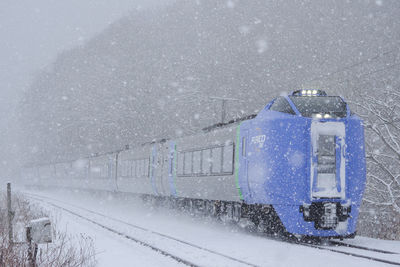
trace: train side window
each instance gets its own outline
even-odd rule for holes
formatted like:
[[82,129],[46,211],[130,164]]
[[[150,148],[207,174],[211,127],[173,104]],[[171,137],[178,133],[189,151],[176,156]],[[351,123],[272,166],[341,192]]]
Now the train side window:
[[138,163],[140,166],[140,174],[139,172],[140,177],[143,177],[145,172],[144,164],[144,160],[142,159],[141,158],[138,162]]
[[200,174],[201,172],[201,151],[194,151],[193,154],[193,173],[196,174]]
[[142,171],[141,176],[145,176],[146,171],[145,160],[146,159],[142,159],[141,162],[142,167]]
[[134,160],[135,168],[135,172],[134,177],[138,178],[140,175],[139,176],[140,172],[140,165],[138,160]]
[[184,159],[184,153],[182,152],[178,152],[178,164],[177,168],[178,167],[177,171],[178,175],[183,175]]
[[125,177],[129,176],[129,161],[125,160],[122,163],[121,169],[122,173],[122,175],[120,176]]
[[221,173],[222,161],[222,147],[212,148],[212,173]]
[[136,161],[133,160],[129,163],[131,163],[130,166],[131,164],[130,173],[129,171],[128,176],[135,177],[136,177]]
[[146,171],[145,165],[145,161],[143,158],[141,161],[142,170],[141,175],[142,177],[145,176],[145,169]]
[[105,166],[101,165],[100,164],[99,169],[100,170],[97,176],[97,178],[103,178],[105,174],[104,175],[105,171]]
[[211,161],[211,151],[210,149],[206,149],[202,151],[202,174],[208,174],[210,173]]
[[185,152],[184,167],[184,174],[187,175],[192,173],[192,152]]
[[135,167],[132,171],[133,171],[132,176],[137,178],[139,177],[140,167],[138,160],[133,160],[133,163]]
[[131,170],[130,162],[129,160],[125,160],[124,162],[123,160],[123,165],[122,169],[123,171],[123,175],[121,176],[128,177],[130,174],[130,168]]
[[230,144],[223,147],[223,162],[222,171],[225,173],[232,173],[233,167],[233,155],[234,151],[233,148],[233,144]]
[[118,175],[124,177],[125,175],[125,161],[121,161],[120,163],[119,161],[118,171]]
[[149,159],[145,159],[145,176],[148,177],[149,177],[149,161],[150,163]]
[[119,161],[118,164],[118,176],[119,176],[123,177],[125,173],[124,166],[125,166],[124,161]]
[[148,176],[149,164],[149,160],[148,159],[144,159],[144,172],[145,172],[144,174],[147,178]]
[[135,175],[137,178],[140,177],[141,168],[140,164],[138,160],[137,159],[135,163],[136,165],[136,173],[135,174],[137,175]]
[[142,177],[143,175],[143,162],[142,160],[138,160],[137,163],[139,166],[139,168],[138,177]]
[[270,108],[270,110],[276,111],[293,115],[295,115],[295,113],[289,103],[286,99],[286,98],[281,96],[277,98],[276,99]]
[[95,177],[97,178],[101,177],[100,178],[102,177],[103,168],[104,167],[100,165],[96,165],[96,169],[97,168],[95,173]]

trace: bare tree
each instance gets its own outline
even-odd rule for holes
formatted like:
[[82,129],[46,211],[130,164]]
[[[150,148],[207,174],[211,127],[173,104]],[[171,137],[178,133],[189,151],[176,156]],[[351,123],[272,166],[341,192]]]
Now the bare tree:
[[[391,209],[398,214],[400,214],[400,119],[400,89],[398,85],[398,81],[394,79],[384,81],[380,86],[373,85],[377,89],[375,92],[359,90],[351,103],[357,107],[359,113],[364,119],[366,134],[366,153],[368,166],[367,171],[368,178],[366,191],[364,201],[368,204]],[[380,87],[383,87],[380,91]]]

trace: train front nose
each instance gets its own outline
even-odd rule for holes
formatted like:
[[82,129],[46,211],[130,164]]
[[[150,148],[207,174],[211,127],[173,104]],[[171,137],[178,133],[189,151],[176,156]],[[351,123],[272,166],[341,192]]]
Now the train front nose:
[[352,206],[342,203],[346,201],[346,187],[345,166],[346,162],[345,155],[345,126],[343,122],[333,121],[326,121],[314,120],[311,126],[311,141],[312,149],[310,161],[310,202],[300,206],[300,212],[302,212],[304,220],[308,222],[314,222],[315,229],[335,229],[339,222],[347,221]]

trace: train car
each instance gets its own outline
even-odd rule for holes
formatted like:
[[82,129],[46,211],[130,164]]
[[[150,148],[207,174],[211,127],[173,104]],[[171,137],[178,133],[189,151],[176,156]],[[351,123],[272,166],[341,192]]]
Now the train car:
[[268,230],[293,235],[327,237],[351,237],[355,235],[358,214],[366,179],[366,173],[363,124],[361,119],[351,112],[345,101],[340,97],[327,95],[323,90],[300,90],[288,95],[277,97],[255,116],[219,124],[206,128],[200,133],[179,138],[149,143],[134,148],[76,161],[69,164],[42,166],[36,172],[30,169],[29,178],[36,173],[40,176],[57,176],[46,172],[53,170],[63,173],[63,179],[35,179],[41,183],[66,187],[113,191],[137,194],[155,199],[171,201],[178,205],[200,210],[235,221],[247,218]]
[[150,159],[152,159],[152,144],[145,144],[140,147],[135,148],[123,151],[118,154],[118,170],[117,187],[120,192],[143,194],[153,194],[153,190],[152,186],[150,182],[151,177],[154,172],[152,166],[154,166],[154,162],[150,162]]

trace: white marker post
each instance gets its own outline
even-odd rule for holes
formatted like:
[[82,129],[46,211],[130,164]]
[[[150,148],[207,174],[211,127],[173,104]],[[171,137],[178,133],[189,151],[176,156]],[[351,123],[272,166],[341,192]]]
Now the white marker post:
[[38,248],[38,244],[50,243],[52,242],[51,225],[49,218],[39,218],[41,219],[31,220],[29,224],[26,228],[26,237],[28,245],[28,259],[30,267],[36,267],[36,257]]

